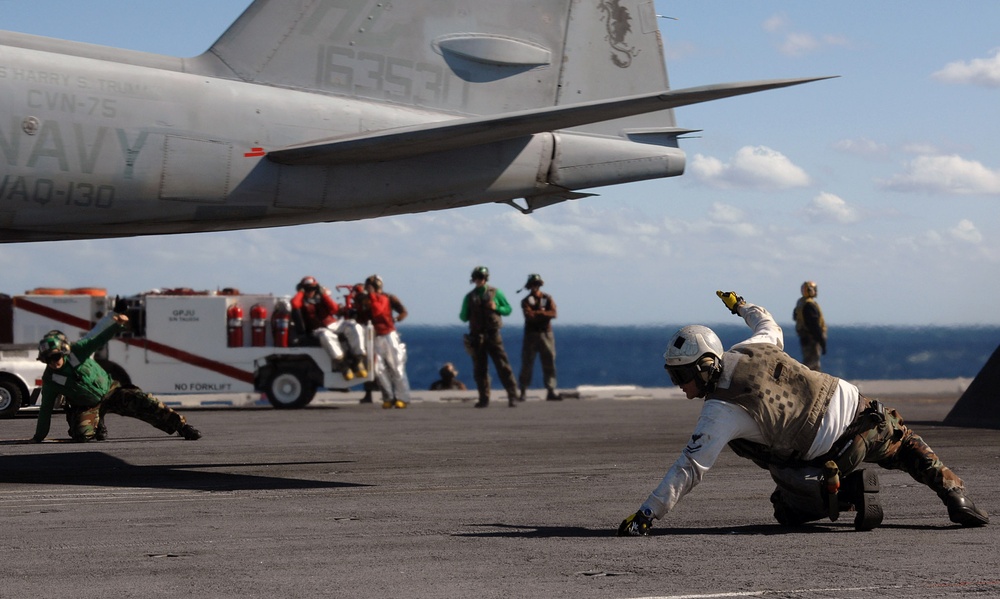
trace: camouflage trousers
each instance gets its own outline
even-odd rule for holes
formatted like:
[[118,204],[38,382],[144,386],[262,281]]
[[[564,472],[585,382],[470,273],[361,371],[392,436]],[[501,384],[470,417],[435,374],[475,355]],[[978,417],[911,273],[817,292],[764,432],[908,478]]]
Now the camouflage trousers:
[[829,459],[835,460],[840,470],[841,480],[866,462],[888,469],[905,471],[915,480],[934,490],[943,501],[950,490],[957,489],[964,493],[964,483],[951,469],[944,465],[938,456],[922,438],[907,427],[898,412],[861,396],[862,406],[869,406],[862,411],[828,455],[816,459],[806,466],[771,465],[767,467],[778,487],[771,501],[780,503],[803,521],[815,520],[827,517],[828,511],[824,494],[824,470],[821,464]]
[[822,347],[820,343],[810,338],[804,338],[800,337],[800,345],[803,356],[802,363],[813,371],[821,371],[821,359]]
[[534,362],[538,355],[542,368],[544,387],[551,392],[557,387],[555,361],[556,353],[554,335],[553,331],[541,332],[525,330],[522,343],[521,362],[519,377],[519,385],[522,390],[527,389],[531,386],[533,376]]
[[155,397],[133,386],[115,388],[96,406],[85,408],[66,407],[66,415],[70,437],[76,442],[85,442],[94,439],[105,415],[111,413],[139,419],[169,434],[173,434],[186,424],[186,420],[181,414],[166,406]]
[[469,349],[473,362],[473,373],[477,388],[480,403],[488,403],[490,398],[491,381],[489,373],[489,359],[492,359],[503,386],[507,392],[509,401],[514,401],[517,397],[517,383],[506,353],[502,337],[499,331],[495,331],[477,335],[471,334],[467,337]]

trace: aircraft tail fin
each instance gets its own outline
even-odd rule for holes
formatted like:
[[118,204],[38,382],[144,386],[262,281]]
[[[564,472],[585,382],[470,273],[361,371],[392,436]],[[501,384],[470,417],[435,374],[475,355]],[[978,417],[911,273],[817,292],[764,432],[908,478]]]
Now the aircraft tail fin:
[[[389,3],[384,0],[256,0],[197,62],[214,75],[277,86],[315,90],[467,115],[492,115],[663,91],[669,88],[653,0],[548,0],[542,3],[535,0],[409,0]],[[666,110],[654,116],[632,117],[629,128],[675,127],[672,111]],[[620,123],[600,126],[604,132],[618,134],[624,126]],[[364,129],[377,129],[377,122]]]

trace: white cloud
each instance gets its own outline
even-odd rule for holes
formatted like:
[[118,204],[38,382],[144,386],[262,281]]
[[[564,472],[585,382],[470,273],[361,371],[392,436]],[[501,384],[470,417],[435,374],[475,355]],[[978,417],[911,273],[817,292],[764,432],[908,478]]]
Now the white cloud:
[[779,32],[788,27],[789,21],[786,15],[781,13],[778,13],[767,19],[763,22],[762,26],[765,31],[773,33]]
[[967,62],[961,61],[951,62],[940,70],[932,74],[933,78],[946,83],[967,84],[992,88],[1000,87],[1000,49],[994,49],[992,56],[985,58],[978,58]]
[[736,236],[745,238],[758,236],[760,232],[759,228],[749,221],[744,211],[734,206],[719,202],[714,202],[711,207],[708,214],[709,226],[715,228],[720,229],[728,233]]
[[849,224],[857,222],[859,218],[858,211],[838,196],[827,192],[822,192],[813,199],[805,210],[806,217],[813,222],[831,222],[841,224]]
[[786,34],[784,41],[779,45],[779,49],[782,54],[793,56],[798,56],[815,50],[821,45],[819,40],[810,34],[804,33],[793,33]]
[[906,165],[904,172],[879,182],[882,188],[895,191],[909,192],[942,193],[962,195],[989,195],[1000,194],[1000,171],[992,170],[977,161],[967,160],[955,155],[946,156],[919,156]]
[[927,142],[910,142],[903,145],[901,149],[905,153],[919,155],[930,155],[939,154],[940,150],[932,144]]
[[761,27],[768,33],[785,36],[778,44],[779,51],[788,56],[800,56],[830,46],[844,46],[849,45],[848,40],[842,36],[830,34],[815,35],[815,34],[797,31],[790,31],[792,24],[786,15],[779,13],[770,17],[763,22]]
[[824,237],[813,234],[792,235],[785,239],[785,248],[784,259],[787,263],[802,264],[808,264],[818,258],[824,260],[828,259],[833,250],[829,241]]
[[889,153],[889,149],[887,145],[883,143],[879,143],[866,138],[860,138],[856,139],[846,139],[838,141],[833,146],[836,150],[855,155],[865,157],[886,157]]
[[731,162],[727,164],[715,158],[697,154],[692,159],[688,170],[698,180],[713,186],[726,189],[746,189],[766,191],[773,191],[808,186],[811,180],[803,169],[795,165],[781,153],[763,146],[749,147],[739,149]]
[[974,244],[980,244],[983,240],[983,235],[972,222],[967,219],[963,219],[954,227],[948,230],[949,235],[954,239]]

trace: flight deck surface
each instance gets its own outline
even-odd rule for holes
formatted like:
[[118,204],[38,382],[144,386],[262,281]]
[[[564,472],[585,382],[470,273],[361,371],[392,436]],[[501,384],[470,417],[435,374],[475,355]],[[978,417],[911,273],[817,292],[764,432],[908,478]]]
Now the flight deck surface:
[[[544,402],[537,393],[513,410],[496,393],[489,409],[472,409],[475,392],[417,393],[421,399],[404,411],[357,404],[358,392],[300,410],[191,408],[183,411],[205,437],[194,442],[167,436],[141,422],[110,415],[108,442],[15,444],[34,433],[34,418],[27,415],[3,423],[0,496],[5,522],[0,597],[513,597],[619,598],[678,597],[957,597],[971,592],[1000,597],[1000,520],[1000,430],[945,427],[940,424],[959,395],[882,394],[965,481],[976,503],[995,517],[992,526],[965,530],[951,523],[938,497],[902,472],[880,470],[885,519],[880,529],[855,533],[851,516],[790,531],[774,523],[768,498],[774,486],[766,472],[726,450],[701,484],[644,538],[616,538],[616,525],[641,504],[685,446],[701,405],[666,392],[624,389],[595,398]],[[53,416],[53,437],[65,436],[62,415]]]

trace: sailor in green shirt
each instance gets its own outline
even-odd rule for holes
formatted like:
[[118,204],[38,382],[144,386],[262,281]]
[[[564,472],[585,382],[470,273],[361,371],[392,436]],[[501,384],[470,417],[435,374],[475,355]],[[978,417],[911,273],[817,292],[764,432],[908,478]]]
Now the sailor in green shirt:
[[513,408],[518,400],[517,383],[507,357],[500,332],[502,325],[502,317],[511,314],[512,308],[501,290],[488,285],[489,271],[485,266],[478,266],[472,272],[470,282],[476,285],[464,298],[459,317],[464,322],[468,322],[470,329],[465,338],[467,351],[473,358],[474,374],[479,398],[475,407],[483,408],[488,406],[490,397],[489,357],[493,360],[495,367],[503,385],[508,394],[508,405]]
[[57,330],[51,331],[40,341],[38,359],[48,365],[42,377],[41,403],[33,442],[42,442],[49,432],[53,407],[58,396],[63,395],[70,436],[74,441],[85,442],[93,439],[102,440],[106,437],[106,429],[102,421],[107,412],[138,418],[169,434],[177,433],[189,441],[201,438],[200,432],[186,422],[184,417],[138,387],[120,385],[92,357],[95,352],[106,344],[128,321],[128,316],[117,311],[124,306],[118,303],[115,312],[109,313],[81,340],[71,344],[63,333]]

